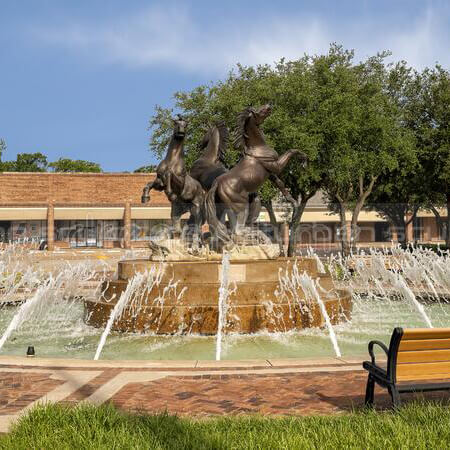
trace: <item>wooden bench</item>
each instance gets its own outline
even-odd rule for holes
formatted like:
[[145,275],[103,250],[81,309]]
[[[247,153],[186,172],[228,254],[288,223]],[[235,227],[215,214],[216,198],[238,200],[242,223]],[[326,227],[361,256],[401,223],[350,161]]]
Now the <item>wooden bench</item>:
[[[375,383],[388,389],[390,396],[395,407],[400,405],[400,393],[411,392],[420,392],[450,389],[450,328],[424,328],[409,329],[395,328],[391,337],[389,348],[379,341],[371,341],[367,347],[372,361],[363,361],[363,368],[369,372],[366,390],[365,405],[373,406]],[[387,367],[382,367],[375,361],[374,346],[379,346],[387,354]]]

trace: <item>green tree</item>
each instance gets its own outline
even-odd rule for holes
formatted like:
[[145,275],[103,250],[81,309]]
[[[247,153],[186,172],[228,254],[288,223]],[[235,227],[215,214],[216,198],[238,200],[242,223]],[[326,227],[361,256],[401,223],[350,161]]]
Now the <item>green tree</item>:
[[98,173],[102,172],[101,166],[97,163],[84,160],[74,160],[67,158],[61,158],[56,161],[49,164],[48,166],[55,172],[87,172]]
[[[437,64],[433,69],[426,68],[422,73],[416,73],[410,89],[407,103],[408,115],[408,125],[413,131],[416,138],[420,162],[422,169],[421,189],[427,193],[428,205],[435,215],[440,228],[445,234],[446,245],[450,247],[450,133],[449,129],[450,117],[450,72]],[[437,206],[445,206],[447,211],[447,219],[445,224]]]
[[152,173],[156,172],[157,166],[158,165],[153,165],[152,164],[148,165],[142,166],[133,171],[135,172],[133,173]]
[[[188,167],[199,155],[199,144],[207,127],[219,118],[225,121],[233,131],[237,114],[248,105],[256,106],[270,102],[274,107],[273,113],[264,123],[263,127],[268,143],[280,153],[292,148],[299,148],[309,156],[310,162],[306,169],[293,161],[281,177],[297,201],[290,220],[291,238],[288,253],[292,254],[294,250],[295,232],[308,199],[316,192],[320,184],[321,168],[316,162],[318,138],[313,125],[312,116],[314,88],[309,75],[309,58],[305,57],[300,60],[293,62],[280,61],[275,67],[265,65],[254,67],[246,67],[238,65],[236,71],[232,71],[226,80],[206,86],[201,86],[189,92],[175,92],[175,107],[189,123],[188,134],[185,145],[186,161]],[[152,151],[159,159],[164,155],[170,138],[172,125],[171,118],[173,110],[158,106],[150,122],[153,132],[150,145]],[[272,223],[276,222],[272,201],[279,191],[266,183],[260,191],[263,204],[268,210]],[[227,162],[230,167],[238,161],[241,153],[230,145],[227,154]]]
[[18,153],[15,161],[7,161],[2,163],[2,170],[9,172],[46,172],[48,164],[46,156],[39,152],[34,153]]
[[[348,254],[352,245],[356,244],[358,217],[372,191],[379,182],[381,176],[397,169],[400,159],[414,158],[414,147],[410,132],[402,124],[400,110],[389,94],[388,87],[389,71],[383,62],[388,53],[383,53],[357,64],[353,63],[354,53],[333,45],[328,54],[315,58],[314,63],[317,91],[318,121],[321,125],[322,143],[324,147],[320,153],[324,157],[322,163],[326,169],[324,188],[328,198],[330,208],[339,213],[341,225],[341,241],[343,254]],[[346,216],[347,211],[352,211],[350,228]]]

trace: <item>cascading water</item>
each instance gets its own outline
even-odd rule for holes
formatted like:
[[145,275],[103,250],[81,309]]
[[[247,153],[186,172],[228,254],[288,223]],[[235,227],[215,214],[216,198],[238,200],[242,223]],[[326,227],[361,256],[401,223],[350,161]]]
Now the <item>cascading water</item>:
[[324,303],[323,302],[318,292],[315,281],[308,275],[305,273],[299,276],[300,283],[305,293],[310,295],[318,303],[327,328],[329,333],[329,336],[333,346],[334,351],[337,357],[341,357],[341,354],[334,329]]
[[35,310],[39,305],[41,303],[47,299],[48,295],[50,295],[52,290],[56,288],[60,281],[60,276],[55,279],[51,276],[46,283],[38,287],[32,298],[21,305],[18,312],[14,316],[6,330],[0,339],[0,349],[1,349],[14,330],[20,327],[22,323],[30,318]]
[[126,307],[132,302],[134,309],[138,311],[147,294],[152,290],[155,285],[159,284],[161,277],[161,265],[158,270],[154,266],[150,270],[135,274],[133,278],[131,278],[126,288],[122,293],[111,312],[110,316],[100,339],[94,358],[94,360],[98,360],[111,330],[111,328],[115,320],[121,317]]
[[433,326],[423,306],[416,298],[416,297],[412,291],[407,285],[405,281],[401,275],[399,274],[395,284],[400,293],[402,293],[405,298],[412,302],[412,303],[416,308],[422,316],[424,320],[428,327],[433,328]]
[[[40,317],[45,316],[56,305],[62,301],[69,300],[66,311],[70,312],[72,304],[76,302],[76,298],[80,291],[80,285],[93,278],[94,273],[88,264],[67,265],[61,269],[57,275],[47,274],[47,278],[41,279],[33,272],[27,272],[22,276],[18,277],[17,273],[12,274],[17,278],[20,289],[27,288],[31,298],[22,303],[13,317],[0,339],[0,350],[14,331],[19,329],[25,322],[33,320],[38,321]],[[12,288],[6,292],[9,296],[15,290]],[[33,292],[30,291],[34,288]]]
[[226,322],[227,313],[228,307],[227,301],[229,294],[229,279],[230,259],[230,254],[224,251],[222,259],[221,278],[221,284],[219,290],[218,313],[218,326],[216,338],[216,349],[215,356],[217,361],[221,360],[222,346],[222,338],[223,332]]
[[[337,357],[341,357],[341,352],[339,348],[335,332],[324,303],[319,295],[315,281],[306,273],[301,274],[298,269],[298,265],[294,264],[291,271],[286,270],[285,274],[281,273],[279,275],[279,290],[278,295],[281,295],[291,299],[299,304],[302,309],[307,308],[311,300],[315,301],[319,306],[322,316],[324,319],[334,351]],[[298,295],[299,288],[303,291],[307,300],[306,304]]]
[[[321,261],[325,270],[333,276],[335,287],[351,290],[353,298],[353,309],[351,321],[334,325],[335,321],[331,316],[332,327],[316,328],[287,332],[283,331],[283,318],[276,306],[261,298],[279,331],[274,333],[262,332],[250,335],[228,333],[224,340],[224,330],[234,314],[230,309],[229,292],[219,300],[222,308],[218,336],[204,336],[190,333],[190,324],[185,323],[178,334],[165,336],[147,333],[143,335],[116,334],[96,329],[85,324],[82,297],[101,298],[101,293],[85,286],[101,280],[106,274],[99,274],[99,261],[94,265],[87,260],[80,264],[54,261],[51,265],[37,264],[32,255],[20,248],[9,247],[0,253],[0,317],[1,353],[5,355],[23,355],[27,345],[35,344],[38,356],[90,358],[98,351],[100,338],[105,335],[100,357],[127,359],[206,359],[217,356],[223,358],[225,343],[228,359],[260,358],[307,358],[337,354],[331,335],[333,331],[339,351],[345,355],[366,355],[367,342],[372,339],[388,340],[393,327],[450,326],[450,257],[448,253],[439,254],[417,247],[405,251],[398,247],[366,250],[347,259],[338,255],[329,257],[326,263],[311,251],[308,255],[316,260],[319,271]],[[306,315],[308,308],[321,307],[321,317],[326,318],[319,300],[327,301],[325,278],[318,280],[311,276],[316,292],[307,287],[308,281],[299,281],[303,274],[295,271],[292,263],[292,270],[281,276],[285,295],[289,296],[293,314],[302,307]],[[138,317],[141,310],[139,294],[123,300],[128,317]],[[160,292],[152,301],[163,306],[168,287],[156,292]],[[307,291],[308,301],[303,303],[295,299],[296,289]],[[121,314],[119,305],[114,313],[115,318]],[[173,279],[170,285],[175,289],[178,280]],[[24,304],[12,305],[18,298]],[[221,284],[228,277],[222,274]]]

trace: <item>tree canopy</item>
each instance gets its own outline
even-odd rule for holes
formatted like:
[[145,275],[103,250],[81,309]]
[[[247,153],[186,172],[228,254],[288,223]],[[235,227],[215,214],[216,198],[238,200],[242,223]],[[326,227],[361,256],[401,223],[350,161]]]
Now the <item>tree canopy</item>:
[[[442,163],[433,165],[434,181],[440,186],[430,188],[434,193],[448,191],[448,141],[448,73],[439,67],[419,74],[403,63],[386,64],[387,52],[380,53],[363,61],[355,61],[353,52],[333,43],[325,55],[306,56],[294,61],[280,60],[277,64],[252,67],[239,65],[223,80],[198,87],[188,92],[175,92],[173,109],[157,106],[150,123],[153,132],[150,143],[151,150],[159,159],[164,155],[172,132],[171,117],[175,110],[183,115],[189,125],[185,148],[187,167],[199,156],[199,144],[207,126],[222,118],[233,131],[237,114],[248,105],[257,106],[267,103],[273,104],[273,113],[263,124],[266,140],[277,152],[282,153],[291,148],[298,148],[308,155],[309,163],[305,169],[293,161],[281,177],[299,204],[294,209],[290,223],[292,244],[295,245],[295,232],[307,201],[320,188],[326,193],[330,208],[340,213],[343,245],[347,251],[352,238],[356,239],[358,215],[374,191],[385,200],[398,200],[394,193],[400,177],[406,183],[413,169],[420,166],[429,173],[425,163],[433,156]],[[277,194],[277,190],[266,184],[259,190],[263,203],[270,209],[272,200]],[[240,158],[240,152],[233,147],[231,139],[226,160],[230,168]],[[351,226],[348,230],[347,211],[352,211]],[[434,140],[427,151],[424,143]],[[426,104],[430,112],[423,112]]]
[[6,149],[6,143],[2,140],[0,140],[0,171],[5,172],[45,172],[50,169],[54,172],[90,172],[97,173],[103,171],[98,163],[82,160],[74,160],[67,158],[61,158],[54,162],[48,163],[47,156],[40,152],[32,153],[18,153],[15,160],[5,161],[1,161],[1,157]]
[[67,158],[61,158],[56,161],[49,164],[49,168],[56,172],[87,172],[98,173],[102,172],[101,166],[97,163],[84,160],[74,160]]

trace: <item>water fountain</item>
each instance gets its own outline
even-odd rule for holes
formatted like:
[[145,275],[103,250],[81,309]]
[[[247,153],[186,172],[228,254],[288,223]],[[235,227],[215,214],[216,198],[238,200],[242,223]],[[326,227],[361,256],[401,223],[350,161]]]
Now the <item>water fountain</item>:
[[[258,264],[267,264],[271,269],[272,296],[276,301],[262,300],[257,304],[240,305],[237,293],[241,283],[245,293],[260,283],[249,286],[240,282],[233,266],[242,265],[242,261],[230,261],[228,283],[222,274],[224,261],[192,263],[189,272],[178,272],[185,277],[178,277],[175,271],[180,265],[173,261],[125,260],[120,263],[124,273],[109,284],[105,294],[99,288],[81,301],[80,285],[96,276],[87,262],[70,266],[62,263],[58,274],[44,274],[39,268],[20,263],[12,255],[0,254],[5,291],[0,291],[0,334],[3,338],[0,355],[24,355],[28,345],[33,345],[38,356],[115,359],[189,359],[302,358],[336,355],[338,351],[344,356],[365,354],[367,341],[374,338],[387,340],[394,326],[420,327],[428,326],[426,317],[433,326],[440,327],[450,325],[450,260],[447,254],[439,255],[417,247],[409,252],[395,248],[354,255],[351,259],[331,257],[321,260],[328,275],[318,272],[314,256],[292,260],[280,259],[251,262],[246,266],[259,273]],[[185,311],[189,310],[185,303],[191,287],[200,296],[206,266],[215,271],[216,286],[207,288],[217,301],[203,306],[211,320],[210,335],[200,334],[202,316],[193,312],[176,316],[175,304]],[[178,320],[168,335],[142,327],[138,333],[116,331],[144,321],[138,317],[140,311],[148,312],[148,292],[158,293],[149,306],[157,309],[153,322],[156,330],[165,330],[164,316],[158,312],[167,307],[166,299],[172,302],[173,313]],[[239,314],[242,307],[264,312],[267,325],[254,332],[242,333]],[[119,289],[103,311],[100,329],[87,324],[94,318],[85,315],[83,302],[93,309],[97,300],[102,306],[117,284]],[[351,318],[341,305],[341,315],[331,306],[342,291],[352,306]],[[28,301],[14,306],[7,299],[18,290],[13,288],[12,277],[23,293],[27,292]],[[227,286],[228,298],[222,297],[223,319],[219,328],[219,289]],[[422,309],[409,297],[396,281],[400,276]],[[313,327],[287,329],[295,317],[302,317],[300,324]],[[196,274],[193,285],[183,286],[184,279]],[[324,300],[330,320],[328,324],[319,300]],[[313,282],[316,292],[310,289]],[[203,308],[196,308],[198,314]]]
[[[303,258],[296,261],[283,258],[269,260],[229,260],[228,281],[235,287],[228,294],[228,307],[232,312],[219,327],[219,318],[221,314],[221,284],[224,264],[220,261],[172,261],[164,262],[144,260],[128,260],[119,262],[117,280],[106,282],[102,299],[89,299],[85,300],[87,324],[104,328],[117,304],[127,290],[130,282],[137,274],[155,270],[159,267],[162,276],[139,300],[135,300],[133,305],[125,306],[121,315],[114,320],[111,330],[125,332],[152,332],[158,334],[179,334],[196,333],[206,335],[216,335],[218,327],[225,332],[254,333],[264,330],[275,332],[322,326],[326,321],[319,304],[309,300],[300,284],[288,295],[280,295],[279,271],[285,272],[285,278],[290,278],[292,271],[308,273],[311,278],[320,278],[320,285],[328,291],[322,301],[332,324],[337,324],[343,316],[349,318],[351,314],[351,298],[349,293],[343,289],[335,290],[331,277],[325,273],[318,274],[315,258]],[[177,287],[185,292],[180,299],[177,290],[169,287],[178,281]]]
[[[357,253],[348,258],[330,256],[326,261],[309,248],[304,256],[296,258],[280,257],[280,248],[258,232],[252,222],[259,213],[254,196],[249,194],[258,191],[255,184],[241,195],[249,199],[246,211],[235,211],[225,204],[231,227],[230,233],[221,220],[225,199],[218,199],[218,185],[226,179],[252,178],[254,159],[258,162],[259,180],[272,178],[290,202],[294,202],[275,173],[269,172],[275,167],[281,171],[288,159],[300,153],[292,149],[280,157],[267,146],[245,142],[246,153],[236,167],[228,171],[216,160],[202,162],[201,176],[210,173],[211,177],[197,179],[185,170],[182,155],[185,121],[178,117],[167,157],[158,167],[157,176],[144,190],[143,200],[148,200],[150,189],[164,190],[172,202],[173,234],[158,242],[151,242],[152,256],[138,260],[130,254],[118,263],[117,276],[112,280],[94,273],[87,263],[61,267],[56,274],[47,274],[27,260],[28,255],[14,248],[0,252],[0,352],[10,354],[22,354],[27,345],[34,345],[39,355],[86,358],[155,359],[230,359],[335,356],[365,353],[367,340],[375,338],[386,339],[394,326],[450,326],[450,259],[448,254],[438,254],[419,248],[403,250],[398,247]],[[254,124],[253,137],[271,109],[266,106],[257,111],[249,107],[239,115],[242,142],[250,138],[245,129],[257,115],[261,116]],[[203,236],[203,245],[199,247],[199,204],[206,204],[206,217],[212,237]],[[196,229],[179,237],[181,214],[189,210]],[[97,280],[98,288],[80,302],[80,285],[93,279]],[[7,307],[20,291],[26,301],[21,306]],[[207,147],[210,156],[218,153],[219,144],[215,150]],[[248,212],[248,221],[241,219],[242,212]],[[253,158],[251,166],[246,166],[247,158]]]

